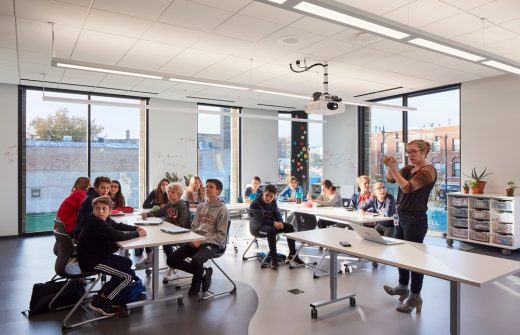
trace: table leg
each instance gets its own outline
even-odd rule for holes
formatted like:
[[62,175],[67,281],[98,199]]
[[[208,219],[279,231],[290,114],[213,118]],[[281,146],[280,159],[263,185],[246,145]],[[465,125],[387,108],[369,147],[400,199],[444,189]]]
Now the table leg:
[[157,246],[153,247],[153,259],[152,280],[152,300],[156,301],[159,297],[158,293],[159,289],[159,248],[160,247]]
[[460,283],[451,281],[450,284],[450,335],[460,335]]

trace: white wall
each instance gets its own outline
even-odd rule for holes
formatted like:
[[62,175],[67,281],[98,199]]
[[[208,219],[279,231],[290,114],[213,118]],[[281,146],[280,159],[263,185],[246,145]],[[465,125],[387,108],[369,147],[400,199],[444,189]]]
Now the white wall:
[[150,105],[153,106],[171,108],[171,111],[157,110],[150,109],[149,114],[149,180],[150,190],[154,188],[160,179],[164,178],[166,172],[175,172],[180,177],[191,174],[196,174],[197,170],[197,115],[183,112],[175,112],[176,108],[197,110],[197,104],[193,103],[151,98]]
[[[245,190],[245,185],[250,183],[252,176],[259,176],[263,182],[276,182],[278,177],[278,120],[266,120],[242,118],[242,142],[241,151],[242,195]],[[269,110],[245,108],[242,111],[243,114],[252,114],[274,116],[278,116],[278,112]]]
[[358,126],[357,106],[346,106],[346,111],[340,114],[324,117],[325,122],[323,128],[323,175],[324,179],[329,179],[336,185],[354,185],[358,172]]
[[0,213],[2,213],[2,218],[0,221],[0,236],[9,236],[18,234],[18,141],[18,89],[16,85],[0,84],[0,101],[2,101],[2,113],[0,125],[0,142],[1,146],[0,163],[0,185],[2,185],[2,193],[10,196],[4,196],[0,202]]
[[[485,167],[493,174],[486,178],[487,184],[485,192],[505,194],[506,184],[510,179],[520,185],[520,157],[519,153],[520,137],[520,76],[506,75],[463,83],[461,89],[461,169],[463,173],[470,174],[472,168],[476,166],[479,172]],[[463,180],[468,178],[462,176]]]

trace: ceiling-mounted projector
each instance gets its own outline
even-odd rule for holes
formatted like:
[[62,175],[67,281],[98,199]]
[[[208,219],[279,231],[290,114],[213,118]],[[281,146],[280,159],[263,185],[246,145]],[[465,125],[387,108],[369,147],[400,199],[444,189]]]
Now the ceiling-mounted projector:
[[309,114],[332,115],[343,113],[345,110],[345,106],[342,102],[342,99],[337,96],[328,93],[328,65],[326,61],[322,63],[316,63],[307,67],[305,59],[302,67],[301,62],[297,59],[296,63],[297,69],[292,68],[294,67],[290,63],[290,68],[293,72],[300,73],[307,71],[316,66],[322,66],[324,70],[323,93],[317,92],[313,93],[312,101],[306,104],[305,108],[305,112]]
[[313,101],[306,104],[305,108],[305,112],[309,114],[332,115],[343,113],[345,110],[345,106],[342,102],[342,99],[336,96],[330,95],[326,93],[322,94],[321,92],[315,92],[313,95]]

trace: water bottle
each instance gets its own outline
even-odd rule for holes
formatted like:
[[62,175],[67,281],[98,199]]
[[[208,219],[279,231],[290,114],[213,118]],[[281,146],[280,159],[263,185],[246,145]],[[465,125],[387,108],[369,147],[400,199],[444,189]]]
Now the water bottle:
[[395,226],[399,226],[399,217],[397,213],[396,212],[393,216],[394,227]]
[[296,202],[297,204],[301,204],[302,200],[302,193],[298,190],[297,190],[295,195],[296,197]]

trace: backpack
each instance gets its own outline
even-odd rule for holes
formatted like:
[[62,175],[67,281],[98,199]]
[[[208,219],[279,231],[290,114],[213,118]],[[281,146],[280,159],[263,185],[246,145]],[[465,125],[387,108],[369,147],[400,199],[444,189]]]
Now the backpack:
[[134,281],[133,281],[118,294],[114,300],[115,304],[122,305],[136,301],[139,296],[143,293],[146,292],[146,288],[143,284],[141,279],[136,277]]
[[[282,253],[277,253],[278,262],[282,262],[281,263],[285,262],[286,258],[286,255]],[[260,262],[266,255],[266,253],[263,251],[259,251],[257,254],[257,258],[259,258]],[[266,257],[265,262],[270,262],[271,260],[271,255],[269,254],[267,254],[267,258]]]
[[[34,284],[31,296],[29,310],[21,312],[31,317],[51,311],[49,308],[49,303],[63,287],[67,281],[63,280],[60,281],[56,280],[52,280],[47,282]],[[73,305],[82,297],[85,292],[84,284],[77,280],[72,280],[65,290],[60,295],[57,300],[53,304],[53,308],[58,309]]]

